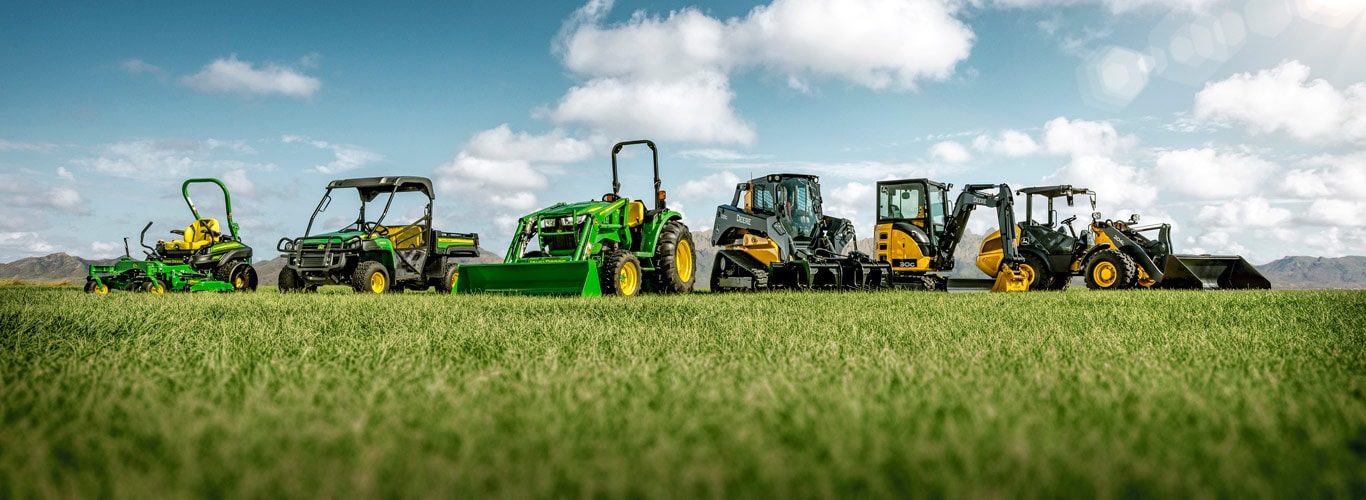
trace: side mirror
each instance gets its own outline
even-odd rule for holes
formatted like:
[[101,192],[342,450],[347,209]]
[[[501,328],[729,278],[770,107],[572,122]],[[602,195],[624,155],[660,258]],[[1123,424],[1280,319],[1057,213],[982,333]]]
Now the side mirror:
[[324,196],[322,207],[317,211],[321,212],[325,212],[330,205],[331,200],[330,194]]

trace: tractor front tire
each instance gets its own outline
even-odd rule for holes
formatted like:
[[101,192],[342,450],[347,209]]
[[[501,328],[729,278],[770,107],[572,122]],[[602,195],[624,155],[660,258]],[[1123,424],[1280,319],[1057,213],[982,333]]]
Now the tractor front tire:
[[617,250],[609,253],[605,256],[601,279],[601,287],[603,295],[615,295],[627,297],[639,295],[643,283],[640,262],[631,252],[623,250]]
[[663,293],[688,293],[692,291],[696,277],[696,265],[693,240],[689,230],[681,221],[675,220],[664,224],[660,231],[656,246],[654,261],[657,267],[653,277],[653,289]]
[[291,269],[286,267],[281,270],[278,277],[277,286],[278,290],[283,293],[289,293],[301,291],[305,288],[299,275]]
[[1109,290],[1131,288],[1136,281],[1137,275],[1137,266],[1131,258],[1119,250],[1111,248],[1096,252],[1087,262],[1085,270],[1085,280],[1088,288],[1095,290]]
[[381,263],[373,261],[365,261],[358,265],[352,276],[352,287],[358,293],[369,293],[380,294],[389,291],[391,284],[389,272]]
[[450,294],[457,284],[459,275],[459,263],[449,263],[445,265],[442,276],[438,282],[437,288],[438,292],[445,294]]

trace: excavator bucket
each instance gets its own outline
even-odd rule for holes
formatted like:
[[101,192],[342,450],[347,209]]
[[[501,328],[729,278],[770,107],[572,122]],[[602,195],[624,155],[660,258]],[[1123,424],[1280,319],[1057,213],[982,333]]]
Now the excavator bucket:
[[1157,285],[1163,288],[1190,289],[1271,289],[1270,281],[1240,256],[1184,255],[1169,255],[1165,261],[1162,281]]
[[460,267],[460,274],[454,293],[478,293],[482,292],[533,295],[566,295],[601,296],[602,292],[596,261],[574,261],[569,262],[482,264],[467,264]]
[[1003,266],[998,273],[990,291],[995,292],[1023,292],[1028,290],[1029,281],[1023,272],[1011,269]]

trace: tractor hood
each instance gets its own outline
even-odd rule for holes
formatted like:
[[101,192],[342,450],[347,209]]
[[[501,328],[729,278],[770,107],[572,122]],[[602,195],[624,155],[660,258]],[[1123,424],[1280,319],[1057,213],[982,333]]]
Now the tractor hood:
[[612,207],[629,202],[629,200],[622,198],[611,202],[605,202],[598,200],[593,200],[571,203],[559,203],[528,215],[524,218],[529,220],[536,219],[567,217],[576,217],[586,215],[594,215],[605,211],[608,207]]

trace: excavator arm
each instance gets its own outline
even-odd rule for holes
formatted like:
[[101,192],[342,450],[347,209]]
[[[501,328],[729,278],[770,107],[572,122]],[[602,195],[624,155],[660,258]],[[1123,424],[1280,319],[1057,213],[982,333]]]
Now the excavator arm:
[[947,219],[944,233],[939,242],[940,254],[950,261],[946,269],[951,268],[951,260],[957,245],[961,240],[971,213],[978,205],[995,209],[1001,236],[1003,256],[1002,263],[1009,272],[999,272],[992,291],[1024,291],[1028,285],[1027,279],[1021,274],[1019,265],[1024,261],[1015,244],[1018,237],[1014,213],[1012,192],[1007,184],[970,184],[965,186],[955,202],[954,211]]

